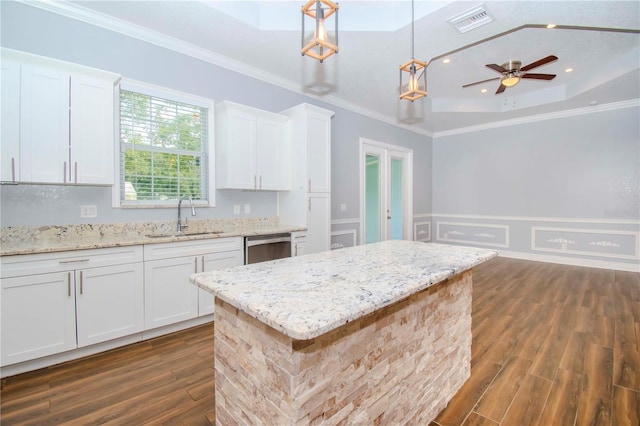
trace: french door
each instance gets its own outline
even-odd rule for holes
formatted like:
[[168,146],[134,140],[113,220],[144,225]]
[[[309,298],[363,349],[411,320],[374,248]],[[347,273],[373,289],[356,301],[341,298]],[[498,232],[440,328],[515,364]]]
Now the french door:
[[412,178],[412,151],[406,148],[365,139],[361,139],[360,143],[361,183],[361,241],[366,244],[392,239],[411,239],[413,201]]

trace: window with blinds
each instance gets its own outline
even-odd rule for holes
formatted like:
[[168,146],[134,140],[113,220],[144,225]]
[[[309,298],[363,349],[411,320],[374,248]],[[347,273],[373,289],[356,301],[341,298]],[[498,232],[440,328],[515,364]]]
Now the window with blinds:
[[208,151],[209,147],[208,109],[204,107],[142,93],[120,89],[120,205],[168,204],[184,196],[188,196],[195,200],[208,201],[209,191],[208,185],[209,179]]

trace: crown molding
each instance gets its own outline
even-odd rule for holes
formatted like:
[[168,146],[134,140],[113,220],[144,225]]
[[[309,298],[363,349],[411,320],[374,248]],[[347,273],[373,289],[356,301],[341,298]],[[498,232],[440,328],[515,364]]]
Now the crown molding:
[[500,121],[493,122],[475,126],[466,127],[433,133],[433,138],[469,133],[485,130],[493,129],[524,124],[542,121],[570,117],[615,110],[636,107],[640,107],[640,99],[633,99],[631,100],[567,110],[535,115]]
[[433,138],[433,133],[426,130],[399,123],[395,119],[330,95],[319,97],[304,91],[300,85],[294,83],[246,63],[241,62],[158,32],[84,7],[77,4],[64,1],[52,0],[33,1],[29,0],[14,0],[17,2],[28,6],[37,8],[114,32],[183,54],[232,71],[285,89],[322,102],[354,112],[385,123]]

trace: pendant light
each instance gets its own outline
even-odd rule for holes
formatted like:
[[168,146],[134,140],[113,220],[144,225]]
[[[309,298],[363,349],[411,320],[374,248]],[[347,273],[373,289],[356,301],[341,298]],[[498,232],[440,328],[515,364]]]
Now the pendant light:
[[[400,99],[403,99],[413,101],[427,95],[426,88],[426,63],[415,59],[414,48],[414,43],[415,39],[414,32],[414,0],[412,0],[412,11],[411,34],[412,32],[411,49],[412,59],[404,64],[400,66]],[[408,82],[404,85],[403,78],[403,73],[408,73]]]
[[[301,7],[302,16],[302,29],[301,54],[309,56],[318,60],[322,63],[327,57],[338,53],[338,5],[329,0],[310,0]],[[313,18],[315,27],[313,36],[309,42],[305,43],[305,17]],[[334,18],[334,38],[335,42],[331,42],[329,35],[326,30],[326,20],[333,16]]]

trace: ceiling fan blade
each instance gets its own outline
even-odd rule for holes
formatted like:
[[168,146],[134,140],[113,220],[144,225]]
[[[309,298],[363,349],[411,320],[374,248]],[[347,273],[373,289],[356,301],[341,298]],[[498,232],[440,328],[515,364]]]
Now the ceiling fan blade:
[[506,73],[510,71],[506,69],[499,65],[495,64],[487,64],[486,67],[490,68],[500,73]]
[[471,86],[480,84],[491,81],[498,80],[502,77],[496,77],[494,78],[493,78],[485,80],[472,83],[461,86],[464,88]]
[[499,94],[505,91],[506,87],[505,85],[501,84],[500,85],[495,93],[495,94]]
[[557,76],[554,74],[541,74],[531,73],[527,73],[522,75],[521,74],[521,78],[531,79],[546,80],[551,80],[555,78]]
[[558,59],[555,55],[551,55],[546,57],[532,63],[520,68],[520,71],[524,72],[538,67],[554,61]]

